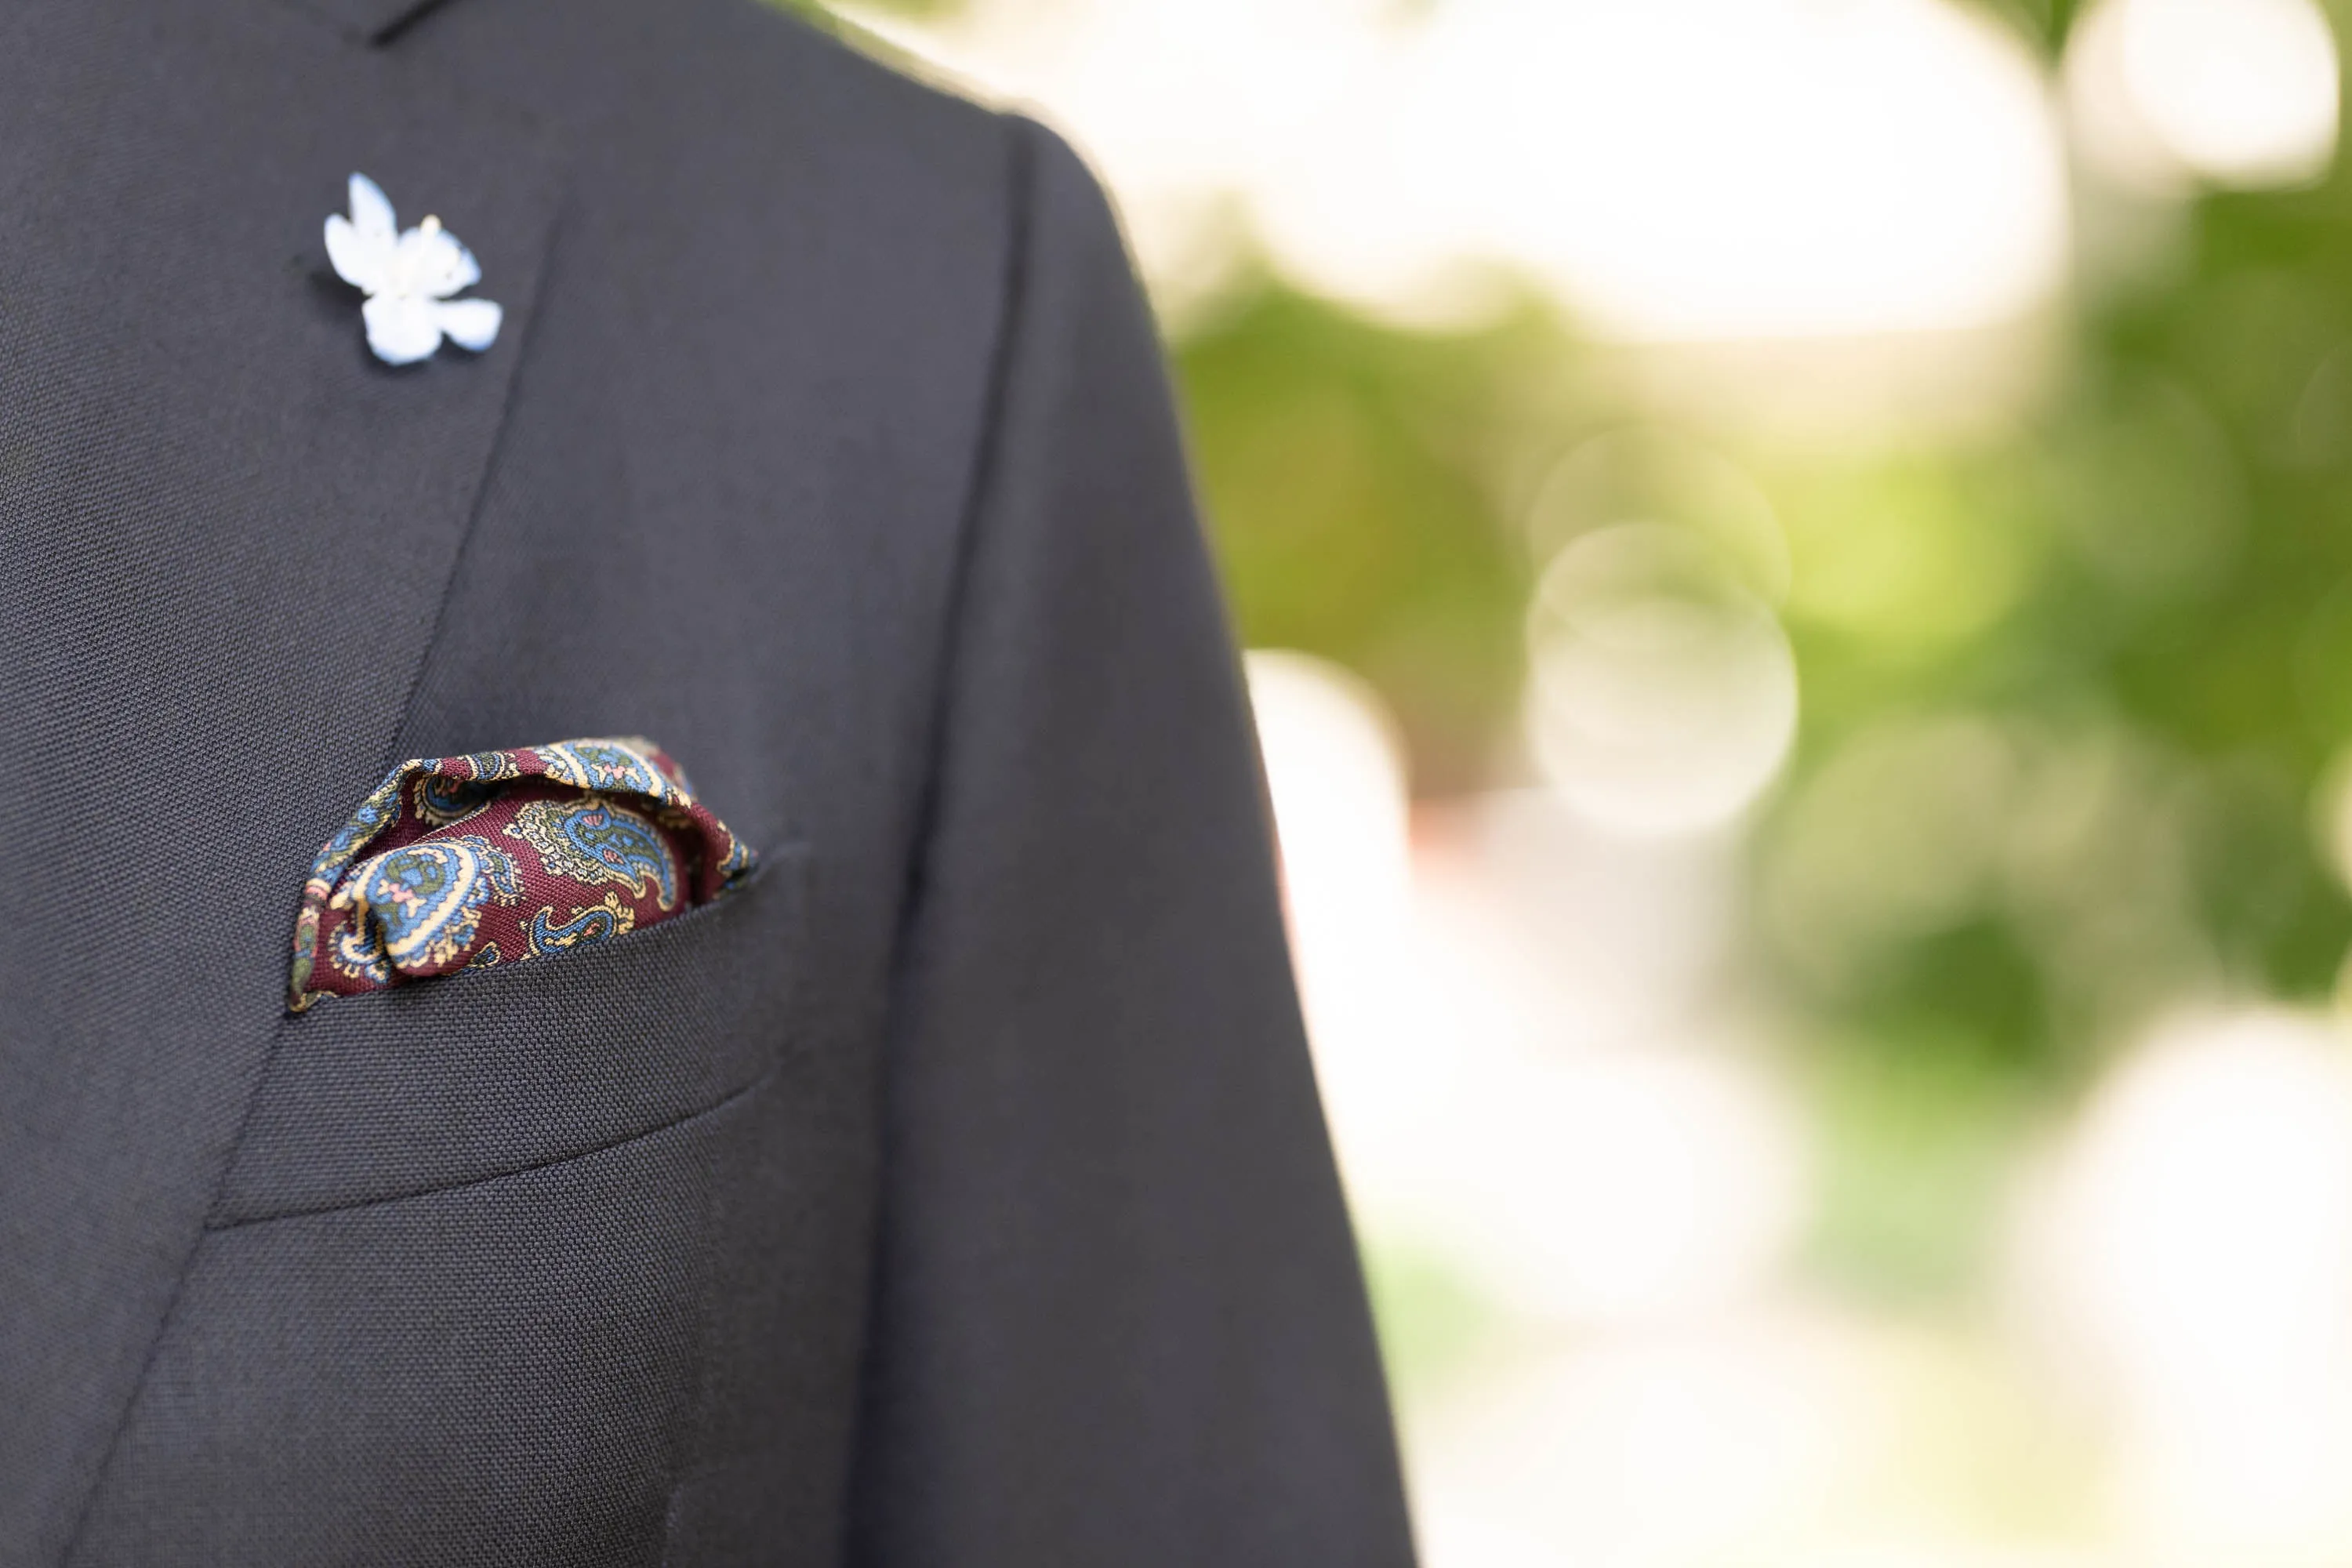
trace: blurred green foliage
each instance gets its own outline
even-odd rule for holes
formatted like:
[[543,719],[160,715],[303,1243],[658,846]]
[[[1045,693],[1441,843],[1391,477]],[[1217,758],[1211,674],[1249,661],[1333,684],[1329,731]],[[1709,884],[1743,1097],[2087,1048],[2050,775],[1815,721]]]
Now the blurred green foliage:
[[1496,1336],[1497,1312],[1482,1293],[1465,1279],[1456,1261],[1401,1243],[1367,1237],[1364,1261],[1368,1289],[1377,1308],[1377,1323],[1384,1362],[1391,1371],[1392,1392],[1411,1415],[1412,1400],[1475,1363]]
[[2017,31],[2046,56],[2054,57],[2061,52],[2075,17],[2084,9],[2082,0],[1973,0],[1975,5]]
[[1314,651],[1351,666],[1379,685],[1398,711],[1423,793],[1444,793],[1478,783],[1494,736],[1507,721],[1519,677],[1530,564],[1490,478],[1510,443],[1541,424],[1539,383],[1574,364],[1537,317],[1453,339],[1390,331],[1269,281],[1181,343],[1178,366],[1205,503],[1245,642]]
[[[1759,479],[1785,531],[1794,570],[1782,617],[1799,659],[1804,713],[1798,755],[1754,834],[1754,972],[1815,1095],[1830,1170],[1816,1254],[1838,1276],[1911,1293],[1966,1289],[2018,1143],[2157,1012],[2197,996],[2324,1000],[2352,942],[2352,915],[2320,832],[2337,752],[2352,740],[2352,187],[2341,175],[2315,190],[2189,198],[2174,236],[2106,277],[2085,277],[2062,323],[2062,367],[2044,394],[1991,433],[1780,444],[1738,424],[1674,415]],[[1211,512],[1246,640],[1324,653],[1372,679],[1403,715],[1420,789],[1436,794],[1510,774],[1526,598],[1537,567],[1524,520],[1530,465],[1616,423],[1662,417],[1621,378],[1593,376],[1570,329],[1530,310],[1472,336],[1427,335],[1364,319],[1267,282],[1179,344],[1179,364]],[[2064,29],[2069,6],[2002,7],[2047,44]]]

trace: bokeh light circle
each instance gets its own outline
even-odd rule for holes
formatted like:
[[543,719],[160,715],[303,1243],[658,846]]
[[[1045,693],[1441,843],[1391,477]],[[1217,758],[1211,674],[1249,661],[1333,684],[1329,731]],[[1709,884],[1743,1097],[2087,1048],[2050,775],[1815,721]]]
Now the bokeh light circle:
[[1530,685],[1528,718],[1529,742],[1542,772],[1573,807],[1600,826],[1633,835],[1701,831],[1729,821],[1758,797],[1778,773],[1793,742],[1799,706],[1796,666],[1789,643],[1768,605],[1742,585],[1704,539],[1670,525],[1631,521],[1587,533],[1560,552],[1542,579],[1529,619]]

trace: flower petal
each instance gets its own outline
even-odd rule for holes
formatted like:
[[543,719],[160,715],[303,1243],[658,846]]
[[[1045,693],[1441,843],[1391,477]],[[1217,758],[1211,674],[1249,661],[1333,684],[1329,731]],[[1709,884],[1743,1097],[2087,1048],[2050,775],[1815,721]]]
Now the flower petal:
[[486,351],[495,341],[502,321],[502,310],[497,303],[483,299],[436,302],[436,318],[439,330],[459,346],[473,352]]
[[453,294],[480,279],[479,268],[470,252],[445,229],[419,227],[404,232],[399,240],[400,276],[407,291],[438,299]]
[[372,246],[358,228],[341,215],[331,215],[325,221],[325,243],[331,265],[341,279],[370,294],[383,290],[391,253],[390,246]]
[[367,300],[362,310],[370,347],[383,363],[398,365],[415,363],[431,356],[439,345],[442,334],[434,302],[411,296],[380,295]]
[[365,175],[355,172],[349,176],[348,193],[352,222],[362,240],[371,247],[388,253],[399,233],[393,206],[382,190]]

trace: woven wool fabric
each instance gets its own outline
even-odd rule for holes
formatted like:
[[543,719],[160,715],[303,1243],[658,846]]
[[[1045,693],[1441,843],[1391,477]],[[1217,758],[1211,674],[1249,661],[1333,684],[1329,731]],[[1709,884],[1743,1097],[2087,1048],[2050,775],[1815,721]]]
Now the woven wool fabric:
[[542,957],[649,926],[717,897],[752,868],[753,856],[696,797],[672,759],[646,740],[590,739],[451,757],[413,759],[396,766],[320,852],[304,886],[289,977],[289,1010],[300,1012],[322,995],[356,994],[450,973]]

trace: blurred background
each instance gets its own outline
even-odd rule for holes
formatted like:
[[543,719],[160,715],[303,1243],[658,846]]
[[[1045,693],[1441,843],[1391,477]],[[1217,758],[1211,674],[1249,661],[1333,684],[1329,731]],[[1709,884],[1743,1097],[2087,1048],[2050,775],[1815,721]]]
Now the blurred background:
[[2292,0],[950,0],[837,7],[863,45],[1034,112],[1077,142],[1116,191],[1171,344],[1210,520],[1249,654],[1317,1060],[1366,1248],[1430,1568],[2107,1568],[2352,1564],[2352,184],[2337,161],[2341,11]]

